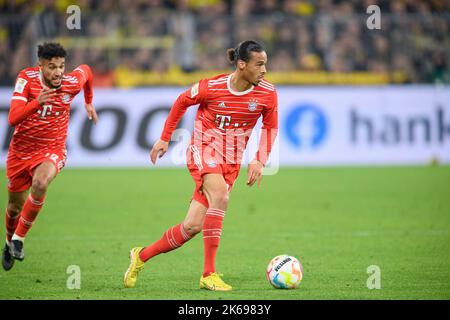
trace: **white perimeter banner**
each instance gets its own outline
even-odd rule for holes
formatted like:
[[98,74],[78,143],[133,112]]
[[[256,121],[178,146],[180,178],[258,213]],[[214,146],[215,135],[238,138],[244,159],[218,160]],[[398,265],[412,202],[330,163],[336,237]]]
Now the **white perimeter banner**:
[[[285,165],[301,166],[346,165],[381,165],[426,164],[433,160],[450,164],[450,87],[415,86],[355,87],[331,87],[278,87],[279,107],[279,134],[271,158],[272,168]],[[67,167],[117,167],[150,166],[149,149],[159,136],[171,106],[179,94],[187,88],[178,87],[155,87],[126,90],[118,89],[94,89],[94,104],[99,114],[99,122],[95,127],[87,119],[83,105],[83,93],[79,94],[73,102],[67,143],[68,147]],[[189,142],[197,107],[193,105],[182,119],[169,151],[158,163],[164,166],[185,166],[185,149]],[[1,88],[0,93],[0,166],[4,167],[11,133],[7,120],[12,88]],[[260,123],[254,130],[244,161],[252,159],[256,150],[259,134]]]

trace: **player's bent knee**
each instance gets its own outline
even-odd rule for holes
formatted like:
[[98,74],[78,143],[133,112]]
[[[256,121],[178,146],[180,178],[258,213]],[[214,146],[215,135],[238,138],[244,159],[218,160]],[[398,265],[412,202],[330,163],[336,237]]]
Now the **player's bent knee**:
[[37,179],[33,179],[32,186],[32,188],[35,192],[44,193],[47,191],[48,186],[50,182],[50,179],[46,178],[35,178]]
[[211,207],[220,209],[225,210],[226,210],[228,205],[229,199],[228,193],[226,192],[222,192],[218,193],[212,194],[211,199],[212,200]]
[[188,223],[190,224],[184,224],[183,226],[185,230],[189,235],[189,236],[193,237],[194,236],[202,231],[202,225],[200,224],[194,224]]
[[21,211],[23,206],[22,205],[11,202],[9,202],[7,207],[8,213],[11,217],[14,217],[20,214]]

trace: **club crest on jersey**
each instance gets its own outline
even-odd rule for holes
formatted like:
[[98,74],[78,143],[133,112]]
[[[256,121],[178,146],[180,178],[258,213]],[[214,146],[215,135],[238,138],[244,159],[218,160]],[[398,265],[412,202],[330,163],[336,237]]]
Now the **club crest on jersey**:
[[67,103],[65,104],[69,103],[70,99],[71,98],[69,94],[64,94],[62,97],[62,102]]
[[256,100],[250,100],[248,104],[248,110],[251,111],[255,111],[257,109],[257,105],[258,105]]
[[205,163],[209,166],[207,167],[214,168],[217,166],[217,165],[215,161],[211,159],[212,160],[210,160],[207,162]]

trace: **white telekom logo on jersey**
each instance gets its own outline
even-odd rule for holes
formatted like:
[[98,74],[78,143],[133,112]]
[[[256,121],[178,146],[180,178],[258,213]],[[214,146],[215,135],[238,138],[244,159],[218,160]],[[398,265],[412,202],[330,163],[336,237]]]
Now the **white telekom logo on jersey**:
[[218,123],[219,130],[220,129],[225,131],[224,126],[229,126],[231,122],[231,116],[219,115],[218,113],[216,116],[216,123]]
[[[40,110],[37,112],[41,114],[41,118],[43,118],[47,115],[50,115],[52,111],[52,105],[43,105],[43,107],[42,111]],[[46,111],[49,110],[48,112]]]

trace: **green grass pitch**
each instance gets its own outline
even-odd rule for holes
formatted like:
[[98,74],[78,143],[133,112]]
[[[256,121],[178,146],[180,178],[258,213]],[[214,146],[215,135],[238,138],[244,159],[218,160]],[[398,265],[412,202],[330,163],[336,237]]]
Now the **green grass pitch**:
[[[8,272],[0,270],[0,299],[290,299],[450,299],[450,167],[332,168],[282,168],[277,175],[265,177],[260,189],[245,186],[246,168],[242,169],[231,196],[217,259],[218,270],[234,288],[233,292],[221,293],[198,290],[198,284],[203,264],[203,245],[201,234],[176,251],[158,256],[145,265],[135,289],[123,289],[123,275],[128,265],[128,251],[132,246],[147,245],[159,238],[167,228],[182,221],[188,206],[194,185],[186,169],[64,169],[50,187],[45,205],[25,242],[26,259]],[[298,290],[278,290],[270,287],[265,278],[265,268],[272,257],[284,253],[298,257],[303,264],[304,277]],[[67,267],[75,264],[81,269],[81,289],[67,289]],[[377,265],[381,271],[381,288],[369,290],[366,285],[368,277],[367,267]],[[6,187],[1,193],[2,217],[6,203]],[[0,222],[1,238],[5,235],[3,217]],[[1,170],[3,181],[6,186],[5,170]]]

